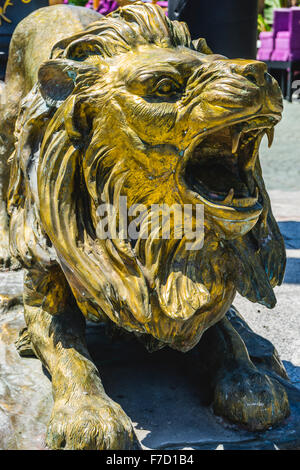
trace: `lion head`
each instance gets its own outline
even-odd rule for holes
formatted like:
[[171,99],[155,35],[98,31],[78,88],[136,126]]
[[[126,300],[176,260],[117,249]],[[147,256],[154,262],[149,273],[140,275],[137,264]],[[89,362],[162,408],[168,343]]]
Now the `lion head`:
[[[38,84],[24,100],[17,125],[18,144],[13,159],[9,208],[11,216],[12,250],[28,266],[42,266],[47,269],[56,263],[60,265],[83,313],[91,318],[109,317],[114,323],[131,331],[150,334],[162,344],[185,351],[197,344],[204,331],[225,316],[237,290],[249,299],[272,307],[276,303],[272,288],[282,282],[285,260],[283,241],[272,214],[259,163],[258,151],[261,140],[266,133],[271,144],[274,125],[281,119],[282,103],[280,89],[261,62],[229,59],[211,52],[203,39],[192,41],[186,24],[169,20],[158,6],[139,3],[117,10],[80,33],[55,44],[50,60],[40,66]],[[150,216],[152,204],[178,205],[201,204],[204,208],[204,242],[201,249],[187,251],[184,237],[165,239],[154,235],[142,236]],[[121,237],[103,239],[98,236],[99,216],[97,209],[102,203],[110,203],[120,212],[118,202],[121,195],[127,197],[128,206],[141,203],[149,208],[140,218],[140,236],[137,240]],[[175,233],[174,223],[170,232]]]

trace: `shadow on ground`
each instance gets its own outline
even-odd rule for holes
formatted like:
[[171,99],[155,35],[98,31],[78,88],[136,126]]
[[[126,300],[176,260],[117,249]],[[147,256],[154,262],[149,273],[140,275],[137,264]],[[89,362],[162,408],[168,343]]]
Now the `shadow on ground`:
[[[300,222],[296,221],[282,221],[278,223],[282,236],[283,234],[286,249],[287,251],[287,261],[286,270],[284,278],[284,283],[289,284],[300,284],[300,252],[297,252],[294,250],[300,250]],[[298,254],[295,258],[296,252]]]
[[282,222],[278,222],[278,225],[282,234],[284,238],[286,249],[300,249],[300,222],[296,221],[284,221]]
[[286,270],[284,278],[284,283],[291,284],[299,284],[300,282],[300,258],[287,257],[287,261]]
[[225,449],[274,449],[274,444],[286,448],[295,444],[294,435],[298,433],[300,446],[300,416],[300,394],[291,385],[292,414],[283,425],[263,433],[250,433],[215,416],[206,402],[208,397],[205,385],[201,381],[206,379],[199,374],[201,367],[197,368],[194,352],[183,354],[167,348],[153,353],[147,352],[142,344],[138,343],[136,339],[129,337],[125,339],[113,340],[103,334],[103,325],[88,325],[87,335],[89,350],[99,369],[106,391],[115,401],[119,402],[136,426],[137,435],[145,448],[162,449],[181,449],[185,448],[206,449],[214,449],[220,446]]
[[294,386],[300,390],[300,367],[296,366],[289,361],[283,361],[284,366],[290,379]]

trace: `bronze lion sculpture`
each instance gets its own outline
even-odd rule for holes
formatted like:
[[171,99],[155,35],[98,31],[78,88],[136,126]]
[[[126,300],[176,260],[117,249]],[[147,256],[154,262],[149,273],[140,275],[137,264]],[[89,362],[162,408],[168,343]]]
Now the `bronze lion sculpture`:
[[[237,291],[251,301],[261,303],[271,308],[275,305],[273,287],[282,282],[285,264],[285,251],[282,237],[273,216],[261,172],[258,151],[261,139],[266,133],[271,144],[274,125],[281,119],[282,99],[277,82],[267,73],[264,63],[248,60],[231,60],[211,52],[203,39],[192,41],[186,24],[169,20],[158,6],[138,2],[122,8],[54,44],[49,60],[38,62],[38,81],[22,100],[15,128],[15,149],[10,158],[11,172],[8,193],[8,210],[10,222],[10,249],[13,257],[25,266],[24,307],[27,330],[20,336],[20,350],[26,340],[51,374],[55,402],[47,433],[47,444],[54,449],[130,449],[138,446],[131,422],[120,406],[106,395],[98,372],[84,343],[85,319],[107,321],[141,337],[152,338],[152,349],[168,346],[183,352],[196,348],[204,332],[210,351],[205,358],[211,370],[212,400],[214,412],[251,430],[263,430],[280,422],[290,413],[286,391],[279,382],[254,365],[240,336],[226,316]],[[165,238],[152,233],[143,237],[154,204],[169,206],[200,205],[204,208],[204,241],[199,249],[187,249],[186,237],[175,237],[175,222],[171,224],[171,237]],[[139,236],[134,240],[127,236],[102,237],[100,206],[108,203],[121,215],[120,196],[126,196],[128,208],[141,204],[147,207],[138,220]],[[196,216],[192,211],[189,219],[193,226]],[[108,213],[108,226],[113,223]]]

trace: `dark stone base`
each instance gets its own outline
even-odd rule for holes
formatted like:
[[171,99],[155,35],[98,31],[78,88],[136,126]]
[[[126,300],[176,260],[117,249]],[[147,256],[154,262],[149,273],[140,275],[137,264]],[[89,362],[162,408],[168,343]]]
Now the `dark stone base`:
[[[233,425],[214,415],[208,403],[209,397],[204,376],[195,377],[191,365],[195,359],[194,352],[183,354],[167,348],[150,354],[135,338],[125,335],[114,337],[104,334],[106,328],[102,325],[88,324],[87,335],[90,351],[99,368],[106,391],[114,400],[119,402],[135,424],[137,434],[144,448],[157,449],[293,449],[300,448],[300,391],[285,380],[272,372],[268,371],[285,386],[288,393],[291,407],[291,415],[279,426],[264,432],[252,433]],[[13,306],[0,316],[0,449],[45,449],[44,438],[52,404],[51,383],[38,359],[18,356],[14,343],[24,323],[21,306]],[[266,372],[270,367],[270,362],[274,349],[271,343],[254,334],[232,310],[228,317],[244,339],[253,361]]]

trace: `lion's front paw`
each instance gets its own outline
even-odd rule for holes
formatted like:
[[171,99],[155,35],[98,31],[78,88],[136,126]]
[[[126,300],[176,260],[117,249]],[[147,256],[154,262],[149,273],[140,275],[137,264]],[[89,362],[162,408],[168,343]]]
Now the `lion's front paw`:
[[140,448],[139,444],[133,429],[131,421],[120,406],[111,400],[96,396],[81,396],[74,400],[60,400],[55,402],[51,418],[48,427],[46,441],[47,446],[53,449],[80,450],[131,450]]
[[224,374],[215,387],[213,407],[215,414],[220,415],[235,423],[243,425],[251,431],[258,431],[267,429],[272,426],[277,424],[287,417],[290,412],[288,398],[285,390],[281,384],[254,368],[242,367],[228,374]]

